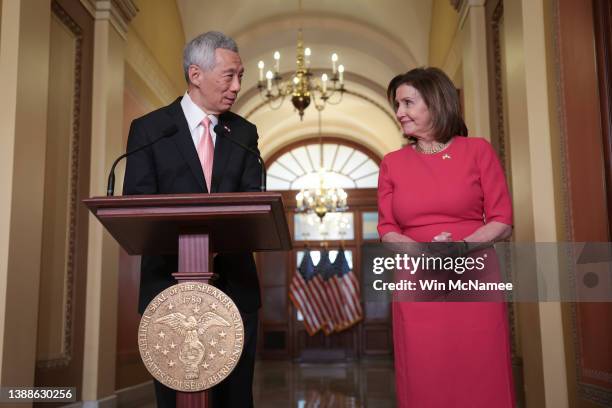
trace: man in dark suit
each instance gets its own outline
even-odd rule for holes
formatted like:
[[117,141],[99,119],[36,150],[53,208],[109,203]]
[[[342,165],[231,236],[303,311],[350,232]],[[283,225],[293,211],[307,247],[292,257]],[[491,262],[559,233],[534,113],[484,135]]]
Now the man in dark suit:
[[[260,191],[260,166],[253,155],[230,141],[230,137],[256,150],[258,135],[255,125],[229,111],[239,92],[244,69],[235,42],[220,32],[208,32],[195,38],[187,44],[184,51],[183,65],[188,88],[186,94],[167,106],[132,121],[127,146],[128,151],[150,142],[166,132],[173,133],[149,147],[128,157],[123,191],[123,195]],[[241,312],[245,328],[245,343],[242,355],[235,369],[223,382],[212,389],[213,407],[253,407],[252,389],[257,329],[257,311],[261,304],[258,280],[254,261],[251,253],[230,254],[219,254],[213,259],[214,271],[219,277],[215,284],[232,298]],[[160,292],[177,283],[171,275],[178,270],[177,255],[171,256],[142,256],[139,304],[139,312],[143,313],[149,302]],[[175,407],[176,393],[155,380],[156,397],[159,407]],[[217,134],[221,130],[225,135]]]

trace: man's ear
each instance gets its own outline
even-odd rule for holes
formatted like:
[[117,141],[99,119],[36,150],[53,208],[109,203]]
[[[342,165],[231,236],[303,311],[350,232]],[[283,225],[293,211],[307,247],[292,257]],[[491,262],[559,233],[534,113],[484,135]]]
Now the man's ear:
[[190,65],[188,69],[188,74],[190,81],[190,83],[194,84],[195,86],[199,86],[201,80],[202,74],[202,72],[200,68],[196,65]]

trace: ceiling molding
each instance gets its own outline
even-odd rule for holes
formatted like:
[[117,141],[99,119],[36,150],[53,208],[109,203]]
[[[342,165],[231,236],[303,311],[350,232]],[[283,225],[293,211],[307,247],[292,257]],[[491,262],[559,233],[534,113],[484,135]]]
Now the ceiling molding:
[[[245,0],[237,0],[222,2],[204,1],[208,7],[202,7],[202,0],[176,0],[183,21],[186,37],[192,37],[206,30],[219,30],[238,40],[245,32],[255,32],[254,28],[260,28],[265,30],[267,26],[280,21],[276,31],[277,35],[268,37],[268,42],[277,43],[286,39],[289,28],[295,31],[301,24],[305,31],[305,38],[311,34],[318,36],[320,44],[335,44],[334,33],[341,33],[340,26],[351,23],[350,30],[342,30],[345,34],[355,34],[349,39],[354,43],[353,48],[358,48],[364,36],[363,26],[375,32],[383,33],[387,41],[401,44],[403,51],[393,53],[397,55],[404,54],[408,48],[412,57],[403,60],[403,70],[408,65],[413,66],[427,64],[433,0],[387,0],[383,2],[372,0],[335,1],[323,0],[310,0],[304,3],[301,12],[297,6],[297,1],[262,0],[257,2]],[[259,36],[248,44],[259,49],[265,45]],[[238,41],[241,51],[245,50],[243,42]],[[376,49],[371,42],[364,48]],[[316,29],[307,34],[310,25]],[[379,44],[375,45],[386,48],[388,44]]]
[[[402,40],[389,32],[381,30],[374,26],[364,22],[351,19],[344,16],[325,14],[310,13],[302,15],[291,14],[282,16],[276,16],[258,21],[231,35],[241,47],[241,54],[245,53],[242,49],[250,49],[252,44],[256,43],[264,37],[271,37],[284,30],[295,30],[296,34],[299,27],[302,27],[305,32],[315,32],[319,33],[323,31],[345,33],[350,34],[352,39],[358,38],[363,39],[359,42],[353,42],[350,47],[359,50],[359,45],[365,39],[372,41],[381,49],[385,50],[397,60],[402,66],[411,67],[425,64],[426,60],[419,62],[412,50],[404,44]],[[371,49],[364,47],[366,52]]]
[[136,15],[139,10],[134,1],[135,0],[80,0],[81,3],[95,20],[109,20],[118,33],[125,39],[128,29],[129,24]]
[[465,0],[450,0],[450,2],[453,8],[457,11],[459,11],[466,2]]

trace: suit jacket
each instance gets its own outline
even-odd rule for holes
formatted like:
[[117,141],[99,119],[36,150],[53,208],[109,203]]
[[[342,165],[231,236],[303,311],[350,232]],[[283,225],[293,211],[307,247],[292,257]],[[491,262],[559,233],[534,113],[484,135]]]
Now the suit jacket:
[[[123,195],[155,194],[208,193],[200,161],[178,98],[173,103],[134,120],[131,125],[127,145],[128,151],[152,141],[174,125],[179,130],[172,136],[161,140],[149,147],[128,157],[123,188]],[[217,133],[215,145],[211,188],[212,192],[237,192],[260,191],[260,166],[254,156]],[[220,276],[215,285],[227,293],[244,313],[257,310],[261,304],[259,286],[255,264],[251,253],[235,253],[231,254],[218,254],[214,259],[214,271]],[[139,312],[143,313],[149,302],[160,292],[177,283],[171,275],[178,270],[178,255],[142,256],[139,302]],[[219,115],[219,125],[230,130],[229,136],[256,150],[258,135],[255,125],[230,111]]]

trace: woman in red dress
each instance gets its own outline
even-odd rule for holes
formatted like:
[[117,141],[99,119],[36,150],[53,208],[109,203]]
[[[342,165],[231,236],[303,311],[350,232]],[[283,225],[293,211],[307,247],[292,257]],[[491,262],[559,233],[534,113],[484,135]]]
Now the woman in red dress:
[[[457,92],[451,81],[441,70],[434,68],[419,68],[397,76],[389,83],[388,94],[403,132],[413,142],[399,150],[386,155],[381,163],[378,188],[379,234],[383,242],[462,242],[466,246],[502,240],[511,235],[512,217],[511,201],[502,168],[492,146],[483,138],[467,138],[467,129],[461,117]],[[399,408],[513,408],[515,403],[511,366],[510,343],[506,305],[502,302],[394,302],[392,309],[397,398]]]

